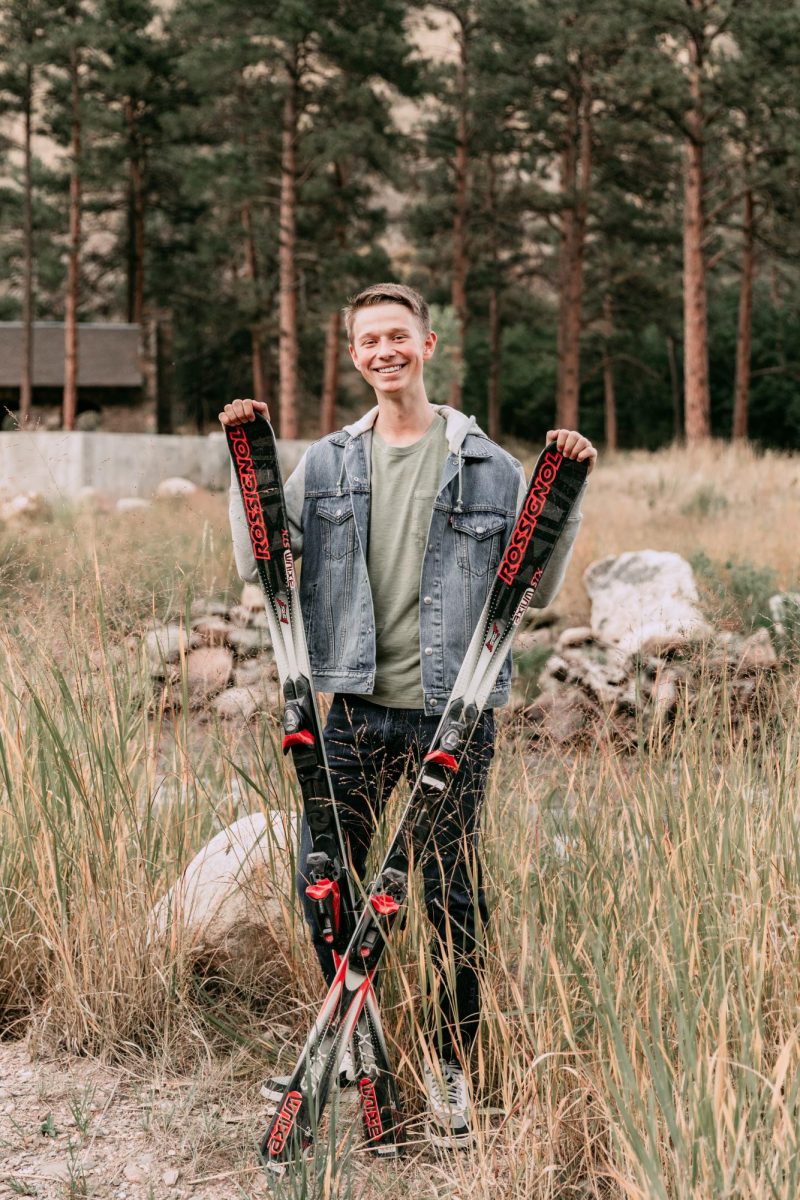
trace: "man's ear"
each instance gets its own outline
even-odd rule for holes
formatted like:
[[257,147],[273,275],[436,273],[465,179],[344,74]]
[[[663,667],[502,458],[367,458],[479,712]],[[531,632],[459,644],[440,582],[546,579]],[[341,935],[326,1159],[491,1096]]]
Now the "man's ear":
[[423,346],[423,360],[427,361],[433,356],[438,339],[437,334],[432,330],[426,335]]
[[351,359],[356,370],[361,374],[361,369],[357,362],[353,346],[349,343],[348,349]]

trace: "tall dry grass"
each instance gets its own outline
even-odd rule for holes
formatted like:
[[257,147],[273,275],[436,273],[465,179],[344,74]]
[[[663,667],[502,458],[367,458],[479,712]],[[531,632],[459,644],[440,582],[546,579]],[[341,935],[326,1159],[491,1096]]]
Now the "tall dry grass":
[[[798,1046],[800,847],[797,825],[800,766],[797,675],[789,667],[776,677],[767,721],[732,728],[711,686],[668,736],[622,756],[601,745],[567,758],[529,754],[522,729],[505,725],[485,809],[483,843],[492,916],[485,940],[484,1019],[473,1063],[481,1122],[474,1152],[439,1157],[421,1148],[419,1023],[435,987],[421,905],[412,902],[407,929],[392,948],[383,1002],[411,1120],[409,1154],[397,1167],[365,1161],[346,1110],[301,1177],[278,1183],[284,1196],[499,1197],[786,1198],[798,1191]],[[247,981],[194,973],[179,936],[166,943],[148,939],[147,913],[214,831],[246,811],[294,805],[292,781],[274,758],[270,722],[235,731],[150,707],[146,664],[124,636],[152,620],[185,614],[192,595],[234,588],[221,497],[129,517],[62,513],[27,531],[0,530],[4,616],[0,655],[0,1020],[5,1034],[168,1072],[193,1071],[212,1092],[227,1062],[246,1121],[196,1142],[197,1154],[241,1164],[244,1195],[262,1114],[252,1085],[269,1064],[290,1059],[319,991],[313,961],[288,897],[283,937]],[[799,491],[797,460],[712,449],[703,456],[680,453],[622,458],[599,472],[591,490],[575,566],[602,554],[649,545],[774,567],[783,585],[797,580],[791,521]],[[580,613],[583,601],[574,570],[559,610]]]

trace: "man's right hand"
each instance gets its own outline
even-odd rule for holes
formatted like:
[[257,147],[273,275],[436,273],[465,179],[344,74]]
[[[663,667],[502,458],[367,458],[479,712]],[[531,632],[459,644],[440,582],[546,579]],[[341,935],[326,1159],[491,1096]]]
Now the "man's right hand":
[[249,398],[237,399],[225,405],[223,411],[219,413],[219,419],[224,429],[234,427],[256,419],[256,414],[260,414],[269,420],[269,409],[266,403],[253,400]]

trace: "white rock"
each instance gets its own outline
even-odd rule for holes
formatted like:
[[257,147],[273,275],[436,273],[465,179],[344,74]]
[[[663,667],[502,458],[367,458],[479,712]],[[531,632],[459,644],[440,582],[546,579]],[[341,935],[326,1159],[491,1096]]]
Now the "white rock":
[[242,953],[252,954],[253,931],[271,927],[281,920],[291,892],[290,873],[293,855],[288,852],[296,837],[294,819],[273,811],[268,818],[260,813],[245,816],[218,834],[193,859],[177,882],[156,905],[150,915],[151,938],[164,938],[177,925],[189,934],[195,952],[221,951],[228,959]]
[[249,611],[259,611],[264,609],[264,594],[259,585],[248,583],[244,583],[240,603],[243,608]]
[[115,507],[118,512],[127,512],[150,508],[150,501],[139,497],[122,497],[117,500]]
[[171,1168],[164,1171],[162,1175],[162,1182],[168,1187],[172,1187],[176,1186],[180,1178],[180,1171],[175,1168]]
[[560,652],[566,649],[583,646],[594,640],[594,635],[590,626],[581,626],[565,629],[559,636],[556,643],[556,652]]
[[0,519],[8,521],[24,515],[33,516],[38,515],[44,510],[44,502],[41,496],[35,492],[29,492],[16,495],[5,501],[0,507]]
[[187,659],[187,680],[190,702],[196,705],[215,695],[225,687],[230,679],[233,667],[233,654],[227,647],[217,646],[203,646],[190,652]]
[[596,638],[616,646],[622,653],[633,653],[645,646],[668,645],[672,650],[678,643],[700,640],[709,636],[711,631],[700,611],[698,594],[690,564],[675,553],[644,550],[605,558],[592,563],[584,574],[584,582],[592,602],[591,627]]
[[249,628],[231,627],[227,634],[227,642],[234,651],[238,659],[243,659],[256,655],[269,646],[269,637],[265,631],[257,628]]
[[777,666],[778,658],[767,629],[761,628],[746,638],[742,644],[740,657],[737,666],[740,671],[745,672],[749,670],[771,669]]
[[176,623],[156,626],[145,635],[145,649],[150,667],[157,671],[161,669],[165,663],[170,664],[178,661],[182,651],[187,653],[191,646],[199,644],[199,637],[187,632],[184,626]]
[[800,592],[790,592],[773,595],[768,602],[770,614],[775,625],[775,630],[779,637],[786,637],[787,625],[797,633],[800,628]]
[[196,617],[192,618],[192,628],[205,645],[220,645],[225,644],[231,625],[221,617],[210,615]]
[[255,715],[264,702],[264,691],[255,688],[240,686],[226,688],[213,700],[213,707],[222,720],[235,720],[246,721]]
[[235,666],[233,678],[236,687],[263,687],[274,685],[277,679],[277,673],[272,659],[262,656],[239,661]]
[[188,479],[181,477],[170,477],[161,481],[158,485],[155,492],[156,497],[163,498],[185,497],[194,494],[198,490],[197,485]]

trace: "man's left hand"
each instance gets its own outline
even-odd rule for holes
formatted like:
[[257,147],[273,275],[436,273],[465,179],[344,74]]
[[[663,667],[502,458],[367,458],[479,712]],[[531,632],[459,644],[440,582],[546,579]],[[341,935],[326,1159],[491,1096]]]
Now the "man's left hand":
[[593,469],[597,458],[597,450],[588,439],[578,432],[565,429],[549,430],[546,437],[546,444],[556,443],[558,449],[565,457],[579,461],[587,461],[589,474]]

